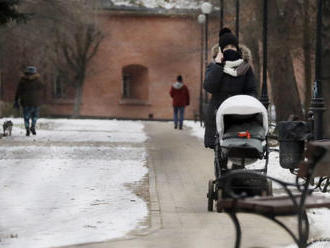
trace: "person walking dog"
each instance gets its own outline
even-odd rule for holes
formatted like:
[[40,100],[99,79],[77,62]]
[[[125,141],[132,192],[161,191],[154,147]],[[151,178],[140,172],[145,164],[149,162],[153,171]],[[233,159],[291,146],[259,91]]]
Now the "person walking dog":
[[177,81],[173,84],[170,90],[170,96],[171,96],[173,100],[174,120],[174,127],[176,130],[179,126],[180,131],[181,130],[183,126],[184,114],[184,108],[190,104],[190,100],[189,91],[186,85],[184,85],[183,80],[181,75],[177,75]]
[[211,98],[207,113],[207,117],[205,123],[205,128],[204,143],[205,147],[213,149],[215,148],[216,134],[216,112],[220,105],[228,98],[235,95],[249,95],[257,97],[256,85],[257,85],[254,73],[249,63],[250,59],[248,55],[249,53],[239,47],[239,43],[237,37],[227,28],[223,28],[219,33],[219,50],[217,55],[214,60],[207,66],[204,84],[203,85],[204,89],[211,94]]
[[[29,136],[31,131],[32,135],[36,135],[36,126],[37,120],[39,116],[39,108],[42,102],[44,95],[44,84],[41,82],[39,73],[37,73],[37,68],[34,66],[29,66],[25,68],[24,74],[21,78],[16,91],[14,107],[18,109],[22,105],[23,109],[24,122],[26,130],[26,136]],[[31,119],[31,125],[29,124]]]

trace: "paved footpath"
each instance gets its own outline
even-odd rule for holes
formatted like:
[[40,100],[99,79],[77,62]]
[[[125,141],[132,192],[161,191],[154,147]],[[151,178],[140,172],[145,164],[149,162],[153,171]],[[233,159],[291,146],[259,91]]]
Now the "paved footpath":
[[[149,166],[151,170],[150,186],[151,198],[151,228],[143,232],[132,233],[127,238],[100,243],[75,246],[69,248],[106,248],[110,247],[121,248],[214,248],[229,248],[234,247],[235,236],[234,227],[228,216],[223,213],[207,212],[207,203],[206,194],[208,180],[213,177],[213,152],[203,148],[202,141],[190,135],[188,127],[182,131],[174,130],[171,123],[165,122],[146,122],[146,132],[150,138],[147,145],[149,156]],[[239,214],[243,232],[241,247],[284,247],[294,242],[277,224],[256,215]],[[296,223],[291,217],[290,222]]]

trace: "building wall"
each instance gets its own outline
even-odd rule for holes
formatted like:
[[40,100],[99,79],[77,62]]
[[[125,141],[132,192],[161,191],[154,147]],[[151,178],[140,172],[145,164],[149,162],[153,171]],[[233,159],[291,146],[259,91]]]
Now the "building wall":
[[[99,24],[105,35],[97,54],[92,63],[83,91],[83,97],[81,111],[81,116],[93,116],[123,118],[132,118],[145,119],[151,116],[156,119],[172,119],[172,103],[169,94],[170,87],[176,80],[176,76],[181,74],[185,83],[190,90],[191,104],[186,110],[185,117],[192,119],[199,109],[200,75],[200,60],[201,32],[195,16],[172,16],[152,15],[146,16],[130,14],[118,14],[111,12],[105,12],[99,15]],[[148,100],[142,102],[122,98],[122,71],[124,67],[130,65],[140,65],[147,68],[146,79],[148,83],[146,95]],[[71,114],[72,106],[63,104],[52,106],[51,111],[58,114]]]

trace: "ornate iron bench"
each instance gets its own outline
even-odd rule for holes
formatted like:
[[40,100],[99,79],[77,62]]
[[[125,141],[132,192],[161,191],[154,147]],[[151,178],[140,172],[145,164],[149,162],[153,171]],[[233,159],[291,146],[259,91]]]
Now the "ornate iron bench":
[[[220,199],[222,200],[217,202],[217,208],[230,215],[236,229],[236,237],[235,248],[239,248],[241,241],[241,228],[236,214],[240,212],[257,214],[265,217],[275,222],[285,229],[291,236],[299,248],[304,248],[308,246],[309,226],[308,218],[306,213],[306,209],[315,208],[330,208],[330,199],[320,195],[313,195],[313,189],[309,189],[311,180],[315,177],[330,177],[330,141],[313,141],[308,144],[304,162],[299,163],[299,168],[295,183],[287,183],[275,178],[260,174],[256,172],[245,170],[236,170],[224,176],[220,179],[225,191],[230,197]],[[241,177],[266,178],[275,182],[281,185],[287,194],[286,196],[247,197],[244,193],[239,195],[234,192],[231,187],[232,183],[235,179]],[[296,235],[282,222],[277,219],[277,217],[288,216],[296,215],[298,222],[298,235]]]

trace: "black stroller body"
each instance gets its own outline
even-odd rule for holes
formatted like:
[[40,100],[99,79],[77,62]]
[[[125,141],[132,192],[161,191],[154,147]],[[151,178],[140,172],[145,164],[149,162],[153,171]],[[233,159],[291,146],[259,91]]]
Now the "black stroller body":
[[[231,171],[237,169],[246,169],[246,166],[252,164],[258,160],[265,160],[263,168],[252,170],[263,174],[267,174],[268,161],[269,157],[269,151],[267,139],[268,129],[268,116],[267,111],[260,101],[253,97],[245,95],[238,95],[229,98],[221,104],[217,112],[216,120],[217,124],[217,137],[215,147],[215,160],[214,164],[215,176],[215,180],[209,180],[208,199],[208,210],[213,212],[213,202],[217,201],[217,211],[222,212],[221,199],[230,197],[224,189],[224,180],[221,179]],[[271,183],[261,177],[256,178],[248,177],[233,179],[230,186],[235,194],[245,194],[250,196],[263,195],[272,195]]]

